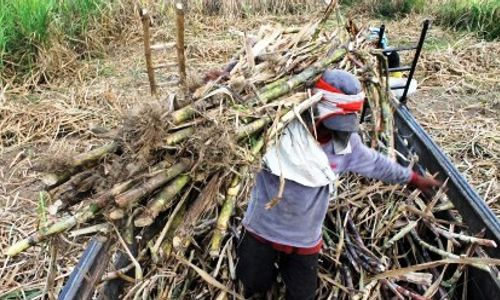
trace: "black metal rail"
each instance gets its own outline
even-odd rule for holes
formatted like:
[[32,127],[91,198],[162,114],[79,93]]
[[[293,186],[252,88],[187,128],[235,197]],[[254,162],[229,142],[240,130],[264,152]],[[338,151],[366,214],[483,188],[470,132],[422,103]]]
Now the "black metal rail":
[[91,299],[93,294],[95,291],[95,287],[100,280],[102,275],[106,268],[109,260],[108,249],[110,245],[110,241],[106,238],[101,236],[97,236],[90,241],[86,249],[82,255],[79,261],[59,295],[57,300],[70,300],[83,299],[81,300]]

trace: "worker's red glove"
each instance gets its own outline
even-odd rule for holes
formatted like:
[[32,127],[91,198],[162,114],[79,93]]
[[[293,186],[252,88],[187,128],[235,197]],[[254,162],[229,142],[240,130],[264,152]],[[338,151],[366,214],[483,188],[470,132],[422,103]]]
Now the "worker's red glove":
[[217,70],[210,70],[205,74],[204,81],[205,83],[209,81],[213,81],[221,77],[224,79],[230,78],[229,77],[229,72]]
[[431,195],[433,194],[433,188],[441,187],[443,183],[441,181],[437,180],[432,177],[424,177],[419,175],[415,172],[413,172],[410,179],[409,184],[415,187],[424,193],[424,194]]

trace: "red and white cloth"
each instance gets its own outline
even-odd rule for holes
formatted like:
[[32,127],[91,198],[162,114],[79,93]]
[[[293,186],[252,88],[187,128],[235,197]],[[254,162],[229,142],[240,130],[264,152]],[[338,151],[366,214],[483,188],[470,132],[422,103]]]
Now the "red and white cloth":
[[323,99],[317,104],[318,114],[319,112],[317,121],[318,123],[334,115],[356,113],[362,110],[365,96],[363,91],[354,95],[347,95],[340,90],[329,84],[324,79],[319,79],[316,84],[313,90],[314,93],[321,92],[323,93]]

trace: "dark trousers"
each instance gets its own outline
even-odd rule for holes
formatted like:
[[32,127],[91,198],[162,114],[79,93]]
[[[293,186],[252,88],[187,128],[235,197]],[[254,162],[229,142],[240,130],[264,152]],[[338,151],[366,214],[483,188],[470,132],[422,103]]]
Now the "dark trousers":
[[243,233],[242,239],[239,244],[237,250],[239,260],[236,269],[236,275],[243,285],[246,298],[259,294],[265,294],[272,286],[279,272],[285,284],[287,300],[305,300],[314,299],[317,283],[318,261],[318,254],[306,255],[290,254],[286,254],[273,249],[271,245],[259,241],[247,233]]

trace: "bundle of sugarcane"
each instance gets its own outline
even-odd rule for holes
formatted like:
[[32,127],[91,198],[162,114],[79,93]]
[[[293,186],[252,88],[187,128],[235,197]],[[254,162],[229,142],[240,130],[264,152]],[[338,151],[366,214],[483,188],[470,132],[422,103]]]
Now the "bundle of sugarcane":
[[468,294],[463,280],[467,281],[467,265],[498,275],[498,270],[489,264],[498,265],[498,260],[488,259],[482,247],[497,247],[495,242],[481,237],[468,235],[466,227],[459,219],[447,219],[443,212],[449,213],[453,207],[444,194],[444,189],[438,191],[429,201],[417,191],[371,182],[371,185],[352,175],[341,184],[339,195],[331,205],[326,219],[323,234],[325,245],[323,252],[320,279],[319,298],[338,299],[391,299],[395,297],[399,299],[450,299]]
[[[51,172],[42,177],[46,189],[39,197],[52,203],[48,210],[54,215],[70,210],[77,204],[86,204],[74,211],[71,217],[42,224],[44,229],[25,240],[15,244],[6,252],[10,255],[15,255],[55,234],[91,220],[100,215],[104,215],[114,220],[122,219],[128,211],[139,211],[133,223],[138,227],[150,226],[156,217],[176,203],[177,196],[186,190],[192,190],[188,198],[195,194],[215,196],[219,193],[206,193],[205,188],[220,189],[223,182],[232,182],[232,187],[236,186],[252,161],[256,164],[264,144],[273,143],[287,123],[321,99],[321,94],[313,95],[304,91],[304,85],[313,81],[328,67],[346,65],[349,41],[347,33],[325,32],[321,30],[322,21],[316,21],[299,28],[289,28],[264,26],[254,35],[244,35],[244,45],[236,57],[237,61],[227,80],[222,77],[204,84],[192,92],[192,104],[170,112],[166,105],[146,105],[126,118],[115,139],[106,145],[63,161],[50,163]],[[214,200],[200,197],[200,201]]]
[[[153,295],[165,298],[240,298],[234,282],[235,238],[239,229],[229,224],[238,224],[251,181],[251,174],[257,169],[263,149],[277,141],[284,126],[320,101],[322,94],[311,95],[307,87],[327,68],[340,68],[351,71],[362,79],[371,109],[371,126],[366,126],[366,134],[372,146],[394,157],[392,118],[389,93],[383,76],[384,60],[371,49],[364,33],[353,26],[325,31],[323,19],[298,28],[264,26],[254,34],[242,34],[244,42],[241,50],[235,57],[235,65],[229,73],[199,87],[192,94],[192,104],[170,112],[166,105],[147,105],[126,119],[115,139],[108,144],[52,166],[52,172],[42,179],[46,187],[39,195],[41,222],[37,232],[7,248],[7,255],[14,256],[54,235],[78,226],[73,235],[104,232],[119,241],[113,250],[124,254],[130,262],[118,264],[102,278],[105,283],[119,279],[131,282],[124,298]],[[406,197],[406,193],[391,187],[394,200],[378,206],[372,202],[356,203],[352,198],[332,208],[325,230],[326,247],[323,256],[322,287],[317,291],[321,297],[370,297],[387,288],[394,295],[419,295],[409,287],[396,284],[395,279],[372,277],[394,266],[411,265],[427,259],[429,250],[453,259],[456,255],[419,239],[418,225],[425,224],[435,232],[454,241],[478,243],[478,239],[443,229],[442,224],[432,215],[433,207],[424,207],[417,195],[412,196],[408,209],[399,214],[394,203]],[[415,257],[404,264],[400,263],[401,240],[409,240]],[[427,276],[418,277],[419,282],[407,276],[402,279],[424,287],[429,281]],[[370,216],[367,221],[355,222]],[[325,287],[331,291],[326,296]],[[386,230],[377,230],[386,225]]]

